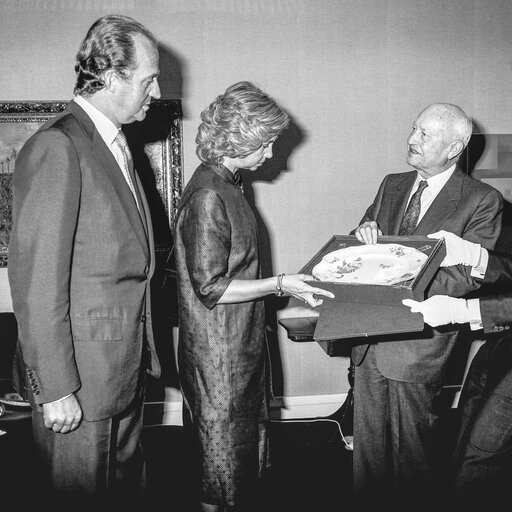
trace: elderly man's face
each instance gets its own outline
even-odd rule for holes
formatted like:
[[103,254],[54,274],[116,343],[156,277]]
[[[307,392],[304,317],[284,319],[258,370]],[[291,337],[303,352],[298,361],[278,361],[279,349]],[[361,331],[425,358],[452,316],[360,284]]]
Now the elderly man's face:
[[406,162],[419,171],[425,177],[433,176],[442,172],[448,168],[451,164],[449,154],[451,146],[453,141],[450,136],[451,131],[446,121],[438,110],[434,109],[426,109],[419,115],[407,140],[408,148]]

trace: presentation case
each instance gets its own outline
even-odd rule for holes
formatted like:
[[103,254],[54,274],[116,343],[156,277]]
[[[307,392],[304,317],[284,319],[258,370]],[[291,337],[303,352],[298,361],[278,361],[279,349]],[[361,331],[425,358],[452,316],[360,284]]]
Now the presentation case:
[[[424,327],[423,318],[420,313],[411,313],[410,309],[402,304],[402,299],[424,300],[425,291],[438,269],[446,253],[444,241],[423,237],[380,236],[378,240],[378,244],[399,244],[417,249],[427,255],[427,259],[414,279],[391,285],[358,284],[326,282],[314,279],[310,284],[330,291],[336,295],[334,299],[323,298],[313,337],[317,341],[364,337],[370,336],[422,331]],[[354,235],[334,235],[311,259],[299,272],[311,275],[315,265],[321,261],[324,255],[336,250],[361,244]]]

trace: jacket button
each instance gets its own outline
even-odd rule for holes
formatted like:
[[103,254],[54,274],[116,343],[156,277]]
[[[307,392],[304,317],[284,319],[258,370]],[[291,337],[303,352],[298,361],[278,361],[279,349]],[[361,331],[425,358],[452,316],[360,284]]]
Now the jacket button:
[[146,315],[143,314],[141,317],[141,323],[144,323],[146,320]]

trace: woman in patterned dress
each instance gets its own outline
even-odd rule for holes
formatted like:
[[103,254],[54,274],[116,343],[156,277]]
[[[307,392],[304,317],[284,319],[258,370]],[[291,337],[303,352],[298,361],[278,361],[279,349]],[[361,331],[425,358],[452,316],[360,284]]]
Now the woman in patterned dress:
[[202,511],[249,510],[258,495],[258,485],[268,461],[268,396],[266,382],[266,352],[264,296],[272,294],[293,296],[316,308],[323,300],[313,295],[333,297],[331,293],[305,283],[311,276],[281,274],[277,277],[261,278],[258,245],[257,223],[239,182],[238,168],[254,171],[267,159],[271,158],[273,143],[289,123],[289,118],[272,99],[250,82],[240,82],[230,87],[203,111],[196,139],[198,156],[202,163],[196,170],[184,190],[178,211],[175,229],[176,261],[178,280],[179,325],[178,362],[184,405],[184,422],[194,441],[200,506]]

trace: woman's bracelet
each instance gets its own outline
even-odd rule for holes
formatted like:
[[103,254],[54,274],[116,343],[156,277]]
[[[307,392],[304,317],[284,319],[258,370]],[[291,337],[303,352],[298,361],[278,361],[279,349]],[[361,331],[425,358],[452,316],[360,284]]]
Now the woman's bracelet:
[[275,291],[275,295],[280,297],[284,295],[284,291],[282,289],[282,280],[285,275],[286,274],[282,273],[277,276],[277,281]]

